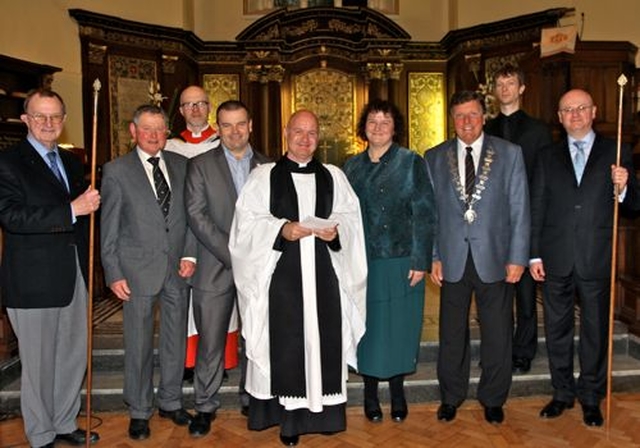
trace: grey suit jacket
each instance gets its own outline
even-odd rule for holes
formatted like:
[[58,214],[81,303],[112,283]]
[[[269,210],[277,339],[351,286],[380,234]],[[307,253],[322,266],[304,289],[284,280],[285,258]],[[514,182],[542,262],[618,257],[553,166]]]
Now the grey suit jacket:
[[[234,286],[228,247],[229,233],[235,209],[237,195],[230,170],[223,149],[219,146],[189,160],[185,192],[186,209],[189,225],[197,240],[197,256],[198,262],[196,271],[190,282],[193,287],[203,290],[218,293],[226,292]],[[254,150],[250,169],[269,160],[263,155]]]
[[133,295],[152,296],[158,294],[167,278],[178,286],[188,286],[178,275],[179,265],[181,257],[196,257],[195,239],[188,229],[184,203],[184,186],[188,159],[175,153],[163,152],[172,193],[170,210],[166,222],[157,202],[155,194],[135,149],[127,154],[104,165],[101,189],[102,198],[101,217],[101,253],[106,283],[110,284],[117,280],[126,279]]
[[530,217],[527,175],[520,147],[502,139],[485,134],[483,146],[476,176],[476,185],[480,180],[485,165],[489,170],[480,199],[474,206],[478,218],[471,224],[465,222],[463,216],[466,206],[460,196],[460,180],[454,183],[452,171],[458,172],[456,149],[457,139],[451,139],[427,151],[425,155],[433,184],[438,213],[433,261],[442,261],[444,281],[457,282],[462,278],[468,254],[470,249],[476,269],[482,281],[488,283],[505,279],[506,264],[527,265],[529,257]]

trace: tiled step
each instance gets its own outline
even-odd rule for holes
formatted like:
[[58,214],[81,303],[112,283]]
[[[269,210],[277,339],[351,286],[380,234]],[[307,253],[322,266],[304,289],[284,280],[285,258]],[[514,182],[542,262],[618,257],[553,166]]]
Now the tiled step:
[[[92,389],[92,407],[94,411],[120,411],[126,409],[122,399],[123,370],[122,365],[122,350],[96,350],[94,357]],[[614,339],[614,358],[612,391],[617,392],[640,391],[640,338],[621,332],[617,332]],[[440,401],[436,372],[437,344],[424,343],[421,348],[421,361],[415,374],[407,376],[405,386],[408,401],[415,403]],[[543,339],[541,339],[538,354],[533,362],[531,371],[524,375],[514,375],[510,397],[519,397],[537,395],[551,395],[552,391]],[[229,377],[222,386],[219,397],[223,407],[227,409],[239,408],[238,391],[239,370],[235,369],[229,372]],[[0,414],[15,413],[19,408],[19,380],[15,379],[0,390]],[[362,391],[363,385],[359,375],[352,373],[348,384],[349,406],[360,406],[362,402]],[[472,344],[473,357],[469,393],[469,399],[474,399],[480,373],[477,358],[479,342],[474,340]],[[193,407],[193,386],[185,383],[184,389],[185,405],[188,409]],[[380,395],[383,403],[388,402],[388,385],[382,381],[380,388]],[[576,370],[579,360],[575,359]]]

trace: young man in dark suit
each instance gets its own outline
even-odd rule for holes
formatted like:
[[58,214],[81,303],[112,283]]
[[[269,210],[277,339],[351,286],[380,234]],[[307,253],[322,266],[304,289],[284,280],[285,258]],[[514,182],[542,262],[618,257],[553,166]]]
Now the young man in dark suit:
[[[98,209],[100,202],[98,190],[87,189],[82,162],[71,153],[58,149],[57,141],[64,127],[66,112],[62,97],[50,90],[38,90],[28,93],[21,118],[28,128],[27,138],[14,147],[0,153],[0,224],[5,233],[1,274],[2,299],[18,341],[22,369],[21,410],[26,434],[31,446],[53,447],[55,442],[65,442],[72,445],[86,445],[86,432],[76,427],[76,418],[80,408],[80,394],[87,363],[87,319],[88,215]],[[91,443],[98,441],[98,434],[91,432]]]
[[[553,142],[549,127],[541,121],[530,116],[521,109],[522,96],[526,88],[523,71],[508,63],[495,72],[494,77],[495,88],[494,93],[499,102],[500,112],[494,119],[487,121],[484,128],[486,133],[505,139],[518,145],[522,148],[528,181],[530,186],[535,163],[536,156],[539,149]],[[536,283],[526,268],[520,280],[515,286],[515,311],[516,323],[513,339],[512,358],[513,364],[512,369],[514,373],[527,373],[531,367],[531,361],[535,357],[537,346],[537,333],[538,325],[536,301]]]
[[[563,95],[559,101],[558,116],[567,134],[561,141],[544,148],[539,154],[534,175],[531,197],[532,217],[532,231],[530,271],[534,279],[543,283],[543,299],[546,339],[554,396],[539,414],[544,418],[555,418],[573,406],[576,397],[582,405],[584,423],[589,426],[602,426],[603,418],[599,405],[606,393],[606,371],[613,213],[614,204],[613,199],[614,185],[620,192],[619,201],[623,207],[636,209],[640,207],[636,181],[629,147],[623,148],[620,166],[616,166],[616,142],[595,133],[593,127],[597,109],[590,94],[583,90],[574,89]],[[576,383],[574,379],[574,309],[577,294],[580,305],[580,342],[578,350],[580,362],[580,375]]]

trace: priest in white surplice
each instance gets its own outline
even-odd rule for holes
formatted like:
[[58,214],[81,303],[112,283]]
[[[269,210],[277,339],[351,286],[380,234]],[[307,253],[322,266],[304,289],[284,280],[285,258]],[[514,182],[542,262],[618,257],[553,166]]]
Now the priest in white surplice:
[[280,425],[280,439],[284,445],[297,445],[300,434],[337,432],[346,429],[346,387],[348,364],[356,368],[356,347],[364,332],[367,267],[359,202],[342,171],[334,166],[322,164],[313,158],[318,141],[318,119],[309,110],[294,112],[285,129],[288,151],[277,163],[263,164],[252,172],[239,197],[229,243],[248,360],[246,388],[251,397],[249,411],[249,429],[260,430],[276,425]]

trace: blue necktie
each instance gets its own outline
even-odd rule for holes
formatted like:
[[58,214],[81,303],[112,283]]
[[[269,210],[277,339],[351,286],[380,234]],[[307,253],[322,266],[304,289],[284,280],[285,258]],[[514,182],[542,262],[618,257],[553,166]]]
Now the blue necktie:
[[47,153],[47,157],[49,158],[49,166],[51,170],[61,184],[67,189],[67,187],[63,177],[59,169],[57,162],[57,158],[58,156],[56,151],[52,150]]
[[586,142],[582,141],[576,141],[573,143],[576,149],[576,152],[573,159],[573,162],[577,183],[580,184],[581,180],[584,170],[586,162],[585,156],[584,149]]

